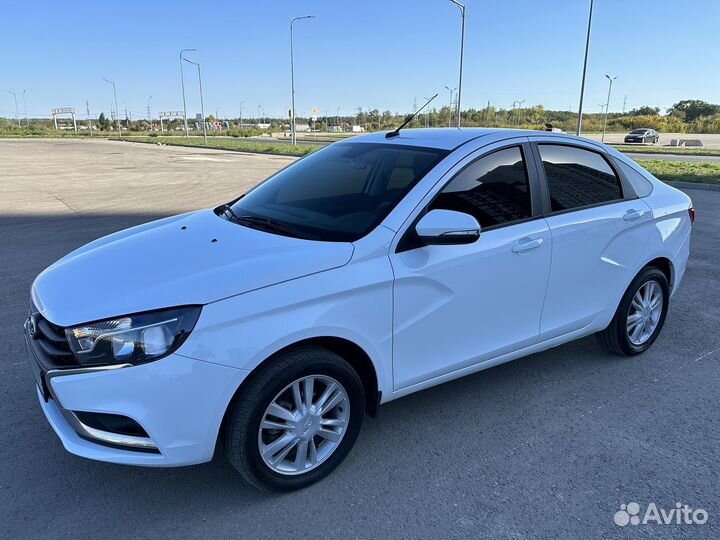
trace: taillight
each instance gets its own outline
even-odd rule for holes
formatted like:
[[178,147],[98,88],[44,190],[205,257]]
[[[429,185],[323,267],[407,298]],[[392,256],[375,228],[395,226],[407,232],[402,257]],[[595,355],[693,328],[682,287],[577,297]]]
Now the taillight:
[[695,210],[693,205],[691,204],[688,209],[689,219],[690,217],[691,224],[694,223],[695,219]]

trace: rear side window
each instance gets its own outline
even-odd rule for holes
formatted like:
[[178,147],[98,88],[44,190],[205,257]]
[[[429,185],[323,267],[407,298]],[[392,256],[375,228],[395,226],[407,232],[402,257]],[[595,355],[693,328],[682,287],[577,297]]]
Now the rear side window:
[[483,157],[472,163],[455,176],[445,187],[431,205],[429,209],[445,209],[463,212],[474,216],[483,228],[505,224],[531,217],[531,203],[527,172],[521,149],[517,146],[497,151]]
[[629,165],[618,159],[614,159],[625,176],[632,186],[638,197],[644,197],[650,194],[653,189],[653,184],[639,172]]
[[576,147],[560,145],[540,144],[538,147],[547,180],[551,204],[551,210],[554,212],[604,203],[622,199],[623,195],[619,179],[604,157],[598,153]]

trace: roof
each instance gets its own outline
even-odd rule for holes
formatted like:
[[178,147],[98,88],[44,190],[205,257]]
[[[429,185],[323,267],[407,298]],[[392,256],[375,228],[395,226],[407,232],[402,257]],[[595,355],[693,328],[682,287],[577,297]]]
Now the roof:
[[500,135],[504,138],[515,135],[522,136],[538,132],[526,130],[494,128],[406,128],[401,130],[399,135],[389,139],[385,137],[387,131],[377,132],[357,136],[346,140],[354,142],[369,142],[407,145],[451,150],[471,140],[483,137],[491,138]]

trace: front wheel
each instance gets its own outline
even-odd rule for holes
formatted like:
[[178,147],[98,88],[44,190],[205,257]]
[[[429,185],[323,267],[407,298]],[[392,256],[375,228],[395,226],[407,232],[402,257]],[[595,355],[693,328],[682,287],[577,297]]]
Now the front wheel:
[[636,355],[645,351],[654,343],[664,324],[669,304],[669,286],[665,274],[657,268],[647,267],[637,275],[626,291],[609,326],[603,331],[597,334],[601,343],[614,353],[622,355]]
[[247,481],[262,490],[278,492],[303,488],[325,477],[347,456],[357,438],[364,414],[365,399],[362,384],[357,374],[345,360],[331,351],[319,348],[302,348],[274,359],[257,373],[231,406],[224,427],[224,446],[229,460]]

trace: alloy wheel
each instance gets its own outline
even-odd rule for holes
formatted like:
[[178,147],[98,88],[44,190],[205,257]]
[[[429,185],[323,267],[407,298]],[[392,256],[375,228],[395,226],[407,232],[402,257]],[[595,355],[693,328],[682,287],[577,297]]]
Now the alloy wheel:
[[651,338],[658,326],[662,314],[664,298],[663,297],[663,290],[657,281],[651,280],[643,284],[634,295],[632,302],[628,311],[626,326],[627,335],[630,342],[636,346],[640,346],[644,344]]
[[336,379],[323,375],[309,375],[296,380],[287,386],[275,396],[263,415],[258,432],[258,444],[261,456],[265,464],[274,472],[285,475],[295,475],[305,473],[317,467],[333,454],[340,444],[348,426],[350,415],[350,402],[346,390]]

